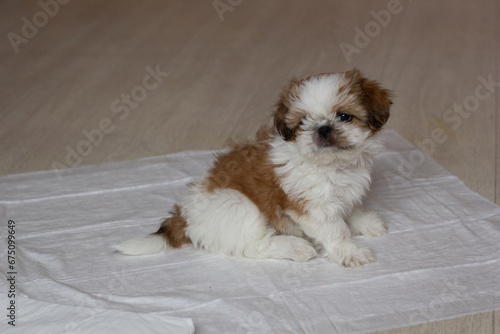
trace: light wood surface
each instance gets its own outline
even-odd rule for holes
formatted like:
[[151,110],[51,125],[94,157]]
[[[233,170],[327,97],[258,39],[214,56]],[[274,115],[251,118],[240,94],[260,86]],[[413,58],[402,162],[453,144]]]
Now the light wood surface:
[[[44,10],[37,1],[4,0],[0,4],[1,39],[0,114],[0,175],[132,159],[191,149],[215,149],[223,147],[229,138],[243,138],[253,135],[260,124],[267,121],[281,87],[293,76],[301,77],[321,72],[343,71],[355,66],[393,91],[396,97],[388,127],[396,130],[408,140],[424,146],[438,162],[472,189],[491,201],[500,204],[500,118],[498,114],[500,84],[484,88],[483,80],[499,82],[500,3],[494,0],[464,1],[395,1],[274,1],[222,0],[228,10],[219,14],[211,1],[156,1],[108,0],[73,1],[49,8],[53,15],[43,15]],[[383,332],[390,333],[500,333],[498,311]],[[126,112],[124,97],[136,95],[137,103]],[[163,73],[158,83],[146,76],[157,68]],[[347,59],[340,46],[359,46]],[[94,133],[94,145],[85,145],[87,132]],[[80,151],[79,157],[66,158],[70,150]],[[30,30],[26,21],[40,24],[36,31]],[[382,16],[380,24],[375,17],[383,10],[393,14]],[[454,106],[462,107],[462,113],[450,111]],[[369,29],[364,40],[356,35]],[[100,136],[93,128],[107,131]]]

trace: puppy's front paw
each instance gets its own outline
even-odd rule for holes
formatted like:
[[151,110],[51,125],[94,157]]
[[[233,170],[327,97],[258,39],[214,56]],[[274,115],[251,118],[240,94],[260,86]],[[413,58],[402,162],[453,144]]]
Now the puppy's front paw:
[[365,265],[374,261],[375,259],[371,250],[371,249],[366,246],[359,246],[351,241],[345,241],[340,244],[332,249],[328,255],[329,259],[337,263],[342,266],[349,267],[359,267]]
[[349,219],[349,227],[350,225],[352,235],[361,235],[367,237],[374,237],[381,236],[387,234],[388,229],[386,223],[379,217],[377,213],[370,211],[366,212],[357,212],[352,215]]

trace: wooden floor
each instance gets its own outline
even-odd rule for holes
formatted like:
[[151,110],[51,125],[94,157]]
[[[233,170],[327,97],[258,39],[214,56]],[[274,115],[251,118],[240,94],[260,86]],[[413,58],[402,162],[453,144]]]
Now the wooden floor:
[[[396,95],[388,128],[395,129],[408,140],[419,145],[448,170],[459,177],[472,189],[491,201],[500,204],[500,119],[498,111],[500,103],[500,3],[495,0],[461,1],[452,0],[314,1],[217,0],[175,1],[90,0],[84,1],[46,0],[44,7],[37,1],[6,0],[0,2],[1,41],[0,114],[0,175],[133,159],[191,149],[215,149],[223,147],[229,137],[245,138],[252,135],[260,124],[267,121],[280,89],[291,76],[301,77],[316,73],[343,71],[355,66],[393,91]],[[385,333],[500,333],[500,315],[499,311],[390,331]]]

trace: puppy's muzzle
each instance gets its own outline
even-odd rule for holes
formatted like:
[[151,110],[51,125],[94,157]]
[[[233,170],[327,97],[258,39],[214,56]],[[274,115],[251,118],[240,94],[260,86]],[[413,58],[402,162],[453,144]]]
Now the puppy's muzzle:
[[319,127],[317,130],[318,135],[321,139],[326,140],[330,135],[333,130],[333,128],[332,127],[328,125],[326,125]]
[[344,150],[348,149],[352,149],[353,147],[339,129],[336,129],[334,125],[328,124],[319,126],[316,130],[316,134],[314,136],[314,141],[319,148],[323,148],[332,147],[332,148]]

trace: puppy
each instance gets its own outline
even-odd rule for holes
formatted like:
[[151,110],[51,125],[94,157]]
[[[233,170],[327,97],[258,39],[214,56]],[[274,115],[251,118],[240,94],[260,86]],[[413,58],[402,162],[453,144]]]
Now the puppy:
[[274,111],[274,125],[262,127],[257,133],[255,140],[233,145],[229,152],[217,155],[213,166],[204,178],[189,184],[185,195],[173,208],[156,233],[142,238],[129,240],[115,247],[120,252],[130,255],[152,254],[170,248],[178,248],[185,244],[226,255],[263,259],[270,258],[306,261],[319,254],[342,266],[357,267],[375,261],[370,249],[353,241],[350,236],[361,235],[369,237],[387,234],[387,226],[376,213],[363,210],[362,199],[370,187],[373,158],[380,148],[376,134],[389,119],[390,93],[375,81],[365,79],[357,69],[341,73],[315,75],[302,80],[292,79],[282,93]]

